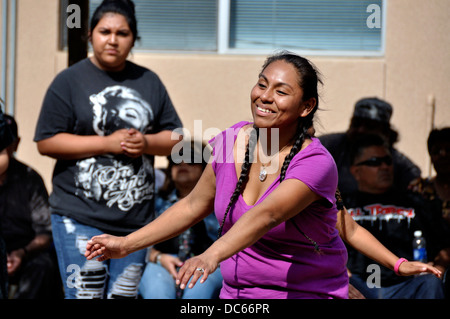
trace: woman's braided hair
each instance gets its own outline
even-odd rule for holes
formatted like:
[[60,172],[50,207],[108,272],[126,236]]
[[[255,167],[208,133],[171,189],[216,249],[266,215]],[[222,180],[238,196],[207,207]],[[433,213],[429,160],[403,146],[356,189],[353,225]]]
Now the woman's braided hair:
[[[308,131],[313,125],[314,114],[318,107],[318,83],[322,83],[319,76],[319,73],[310,61],[302,57],[289,52],[284,51],[272,56],[267,59],[263,66],[262,71],[269,65],[276,61],[284,61],[293,65],[297,70],[299,78],[299,84],[303,91],[303,102],[314,97],[316,101],[316,105],[310,113],[305,117],[300,117],[298,121],[298,125],[294,144],[289,154],[285,157],[280,174],[280,182],[284,180],[287,169],[291,161],[300,150],[305,140],[311,137]],[[247,145],[244,161],[241,168],[241,173],[226,210],[218,232],[218,238],[222,233],[224,223],[231,208],[243,190],[248,180],[248,175],[252,161],[252,159],[259,135],[259,128],[255,126],[251,131],[249,141]],[[298,227],[294,224],[299,231],[301,232],[310,240]]]

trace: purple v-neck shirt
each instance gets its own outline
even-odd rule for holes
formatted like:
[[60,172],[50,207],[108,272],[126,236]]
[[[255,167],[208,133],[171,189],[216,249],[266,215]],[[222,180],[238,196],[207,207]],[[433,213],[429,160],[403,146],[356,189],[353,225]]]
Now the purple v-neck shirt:
[[[254,244],[221,263],[220,268],[224,281],[220,296],[224,299],[235,298],[264,299],[323,298],[348,298],[348,278],[346,269],[347,252],[336,228],[337,214],[335,203],[335,193],[337,185],[337,169],[332,157],[317,138],[313,138],[311,144],[297,154],[292,160],[287,170],[285,179],[298,179],[323,198],[321,203],[313,203],[293,218],[273,228]],[[222,221],[226,209],[237,182],[237,177],[233,155],[233,146],[239,130],[250,122],[240,122],[215,137],[211,142],[214,154],[212,164],[216,177],[215,213],[218,220]],[[223,234],[246,212],[263,201],[280,183],[279,177],[269,187],[261,198],[253,205],[247,205],[241,195],[230,210],[223,228]],[[293,222],[309,237],[320,245],[320,254],[315,250],[313,244],[295,228]]]

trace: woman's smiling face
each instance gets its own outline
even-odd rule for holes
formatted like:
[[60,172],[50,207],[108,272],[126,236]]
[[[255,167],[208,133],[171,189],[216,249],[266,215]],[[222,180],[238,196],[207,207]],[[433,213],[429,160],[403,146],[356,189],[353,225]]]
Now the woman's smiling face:
[[258,81],[251,91],[251,107],[254,123],[261,128],[277,128],[293,126],[297,127],[299,117],[305,117],[310,111],[303,101],[303,91],[299,83],[300,82],[299,75],[295,67],[291,64],[281,60],[278,60],[271,63],[263,70],[259,77]]

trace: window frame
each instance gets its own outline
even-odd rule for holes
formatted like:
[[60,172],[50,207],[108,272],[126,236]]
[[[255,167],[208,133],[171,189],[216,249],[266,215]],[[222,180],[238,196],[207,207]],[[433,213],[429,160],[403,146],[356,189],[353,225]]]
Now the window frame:
[[[219,7],[218,18],[219,19],[218,26],[218,47],[217,54],[223,54],[236,55],[240,54],[247,55],[265,55],[273,53],[277,49],[249,49],[229,48],[229,41],[230,19],[230,0],[218,0],[219,2],[218,9]],[[354,57],[381,57],[385,55],[386,22],[387,14],[387,0],[381,0],[382,5],[381,10],[381,45],[380,50],[316,50],[294,49],[288,50],[300,55],[313,56],[331,56]],[[279,48],[280,50],[284,48]]]
[[[217,50],[177,50],[157,49],[139,48],[138,44],[132,51],[139,53],[179,54],[206,54],[229,55],[266,55],[271,54],[275,51],[284,49],[283,48],[275,49],[271,48],[263,49],[249,49],[229,48],[230,20],[230,12],[231,0],[214,0],[218,1],[217,26]],[[289,50],[300,55],[313,56],[327,56],[350,57],[383,57],[385,53],[387,10],[387,0],[381,0],[381,43],[380,50],[316,50],[294,49]],[[64,11],[64,5],[62,5],[61,12],[61,16],[62,27],[65,28]],[[67,50],[67,45],[62,41],[64,37],[61,34],[60,44],[62,50]],[[61,3],[67,3],[67,0],[62,0]],[[89,44],[89,52],[91,48]]]

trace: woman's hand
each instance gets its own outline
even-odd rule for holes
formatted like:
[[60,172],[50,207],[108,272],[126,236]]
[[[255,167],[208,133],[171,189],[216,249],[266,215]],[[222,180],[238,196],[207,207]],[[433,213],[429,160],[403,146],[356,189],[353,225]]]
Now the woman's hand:
[[12,276],[19,269],[22,264],[22,262],[25,257],[25,253],[23,249],[17,249],[19,250],[10,251],[12,252],[7,255],[7,269],[8,275]]
[[120,144],[125,155],[132,157],[138,157],[143,155],[148,145],[147,141],[144,134],[137,130],[133,128],[127,131],[127,135],[125,139]]
[[104,137],[106,141],[106,153],[119,154],[125,153],[124,152],[122,145],[127,138],[129,134],[128,133],[128,129],[121,129],[116,131],[111,134]]
[[125,248],[126,237],[118,237],[105,234],[100,235],[92,237],[88,242],[86,248],[85,257],[90,260],[98,256],[97,261],[104,261],[110,259],[123,258],[129,254]]
[[108,152],[114,154],[124,154],[130,157],[135,158],[143,155],[144,154],[148,144],[144,134],[137,130],[133,128],[129,129],[120,129],[105,137]]
[[178,257],[168,254],[164,254],[163,252],[160,257],[160,263],[172,276],[175,280],[177,277],[177,267],[182,267],[183,263]]
[[191,258],[186,261],[178,272],[176,280],[176,284],[180,286],[181,289],[185,289],[192,276],[192,279],[188,287],[191,288],[195,285],[199,278],[202,277],[200,283],[205,282],[210,274],[216,270],[218,266],[218,262],[215,261],[210,257],[205,253]]
[[429,264],[424,263],[415,261],[406,261],[402,263],[401,263],[398,270],[398,274],[402,276],[408,276],[415,275],[423,273],[429,273],[434,275],[439,278],[441,278],[442,274],[442,272],[435,267]]

